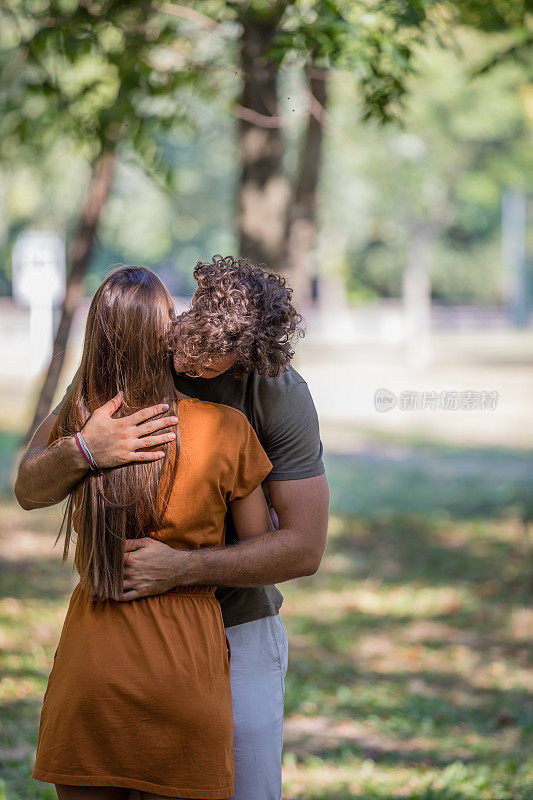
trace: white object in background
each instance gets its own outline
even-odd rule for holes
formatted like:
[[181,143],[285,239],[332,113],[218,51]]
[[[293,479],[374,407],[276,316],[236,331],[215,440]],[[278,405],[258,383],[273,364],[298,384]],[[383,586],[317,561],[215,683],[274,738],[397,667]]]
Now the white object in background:
[[49,362],[52,353],[54,330],[54,307],[61,303],[65,294],[66,277],[65,272],[66,266],[65,241],[55,233],[46,231],[26,230],[19,236],[14,246],[12,255],[13,297],[15,301],[30,308],[30,350],[29,367],[33,375],[37,373]]

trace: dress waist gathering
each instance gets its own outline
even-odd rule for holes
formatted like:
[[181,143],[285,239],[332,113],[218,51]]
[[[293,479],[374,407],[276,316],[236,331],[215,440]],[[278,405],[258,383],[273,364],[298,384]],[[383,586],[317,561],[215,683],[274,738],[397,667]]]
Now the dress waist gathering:
[[169,595],[196,596],[214,597],[216,588],[217,587],[205,585],[190,585],[188,586],[177,586],[172,588],[163,594],[162,596]]

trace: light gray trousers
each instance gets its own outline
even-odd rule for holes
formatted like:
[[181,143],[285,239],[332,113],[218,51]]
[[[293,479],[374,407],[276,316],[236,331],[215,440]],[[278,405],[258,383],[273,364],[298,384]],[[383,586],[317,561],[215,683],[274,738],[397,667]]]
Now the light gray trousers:
[[[283,741],[283,717],[284,683],[288,662],[288,645],[286,632],[278,614],[227,628],[226,633],[231,647],[231,680],[234,726],[235,791],[234,800],[282,800],[281,758]],[[130,800],[138,800],[140,794],[133,789],[130,793]]]
[[281,800],[282,795],[281,772],[281,759],[283,739],[283,713],[284,683],[288,662],[287,634],[278,614],[225,629],[231,648],[231,681],[234,724],[235,800]]

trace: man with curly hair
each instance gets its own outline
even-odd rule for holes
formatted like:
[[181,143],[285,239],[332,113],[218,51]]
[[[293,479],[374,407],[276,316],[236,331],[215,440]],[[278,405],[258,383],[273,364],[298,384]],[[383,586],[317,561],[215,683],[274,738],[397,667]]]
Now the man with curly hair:
[[[193,273],[198,285],[189,309],[177,318],[173,344],[176,388],[188,396],[232,406],[247,416],[274,467],[263,486],[271,507],[275,530],[238,543],[228,515],[226,540],[230,547],[191,551],[176,550],[152,538],[128,540],[125,566],[124,601],[164,592],[178,585],[215,584],[232,652],[231,675],[234,716],[235,800],[279,800],[281,796],[281,764],[284,682],[287,665],[287,638],[278,612],[284,598],[274,584],[316,572],[325,548],[329,497],[315,408],[305,380],[290,366],[293,339],[301,333],[301,318],[294,307],[284,278],[242,259],[214,257],[211,262],[199,263]],[[99,466],[110,467],[141,460],[154,460],[165,455],[159,451],[146,452],[147,445],[160,446],[167,438],[157,432],[172,423],[161,405],[118,419],[112,417],[122,402],[119,395],[94,412],[84,428],[84,439]],[[20,504],[29,509],[50,505],[65,497],[87,471],[78,449],[67,440],[59,448],[45,449],[57,408],[39,427],[19,468],[16,491]]]

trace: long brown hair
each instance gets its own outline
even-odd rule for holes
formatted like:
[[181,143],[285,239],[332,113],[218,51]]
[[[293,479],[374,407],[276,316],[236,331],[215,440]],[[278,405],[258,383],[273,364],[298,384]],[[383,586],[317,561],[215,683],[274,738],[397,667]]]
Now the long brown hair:
[[[93,411],[122,391],[123,402],[116,416],[123,416],[157,403],[169,403],[169,414],[177,415],[177,398],[172,378],[170,340],[174,319],[172,299],[158,277],[147,268],[126,266],[110,274],[96,292],[89,309],[81,364],[58,416],[57,435],[61,437],[80,431]],[[121,599],[123,589],[125,539],[142,537],[160,529],[175,475],[179,445],[177,440],[156,448],[167,450],[167,457],[154,462],[130,464],[104,471],[103,475],[90,471],[69,495],[60,535],[65,530],[63,561],[67,557],[74,527],[77,534],[75,565],[80,575],[80,583],[97,599]]]

